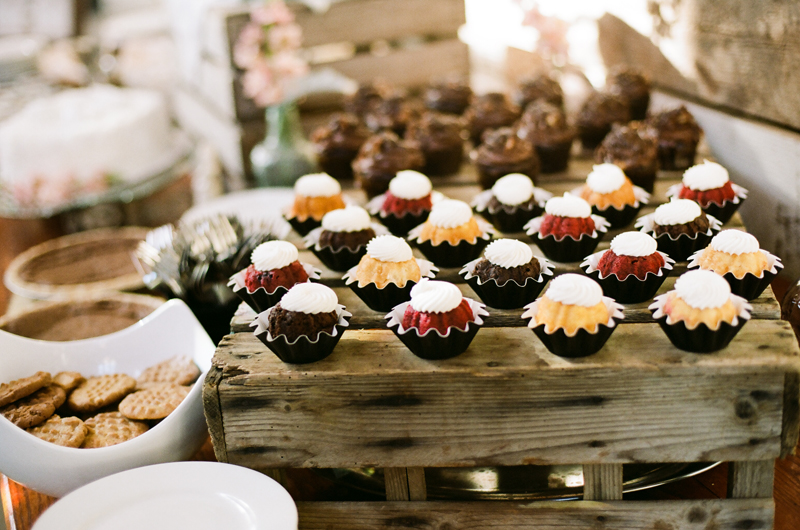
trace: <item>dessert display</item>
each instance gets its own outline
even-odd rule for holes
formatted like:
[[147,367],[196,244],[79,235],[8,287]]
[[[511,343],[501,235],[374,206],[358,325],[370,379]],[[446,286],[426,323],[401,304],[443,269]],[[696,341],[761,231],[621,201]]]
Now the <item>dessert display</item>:
[[490,190],[486,190],[477,195],[472,203],[475,210],[489,221],[500,231],[506,233],[514,233],[523,231],[524,225],[531,219],[544,212],[544,203],[553,196],[551,192],[535,187],[532,180],[526,175],[518,173],[512,173],[499,178],[494,184]]
[[603,296],[603,290],[597,282],[585,276],[570,273],[558,276],[551,281],[543,296],[526,306],[521,318],[530,319],[528,325],[551,353],[564,357],[581,357],[590,355],[600,350],[609,338],[618,322],[623,319],[622,306],[609,297]]
[[430,261],[414,259],[411,248],[404,239],[391,235],[382,235],[374,238],[368,243],[365,255],[361,259],[358,265],[350,269],[344,276],[345,283],[372,309],[378,311],[388,311],[398,304],[409,299],[411,288],[424,277],[432,278],[437,270]]
[[304,239],[306,246],[331,270],[343,272],[357,264],[366,251],[366,244],[377,235],[382,235],[388,232],[385,227],[371,222],[368,212],[359,206],[349,206],[327,213],[322,220],[322,226],[311,231]]
[[684,170],[694,165],[697,145],[702,135],[702,130],[699,126],[690,112],[682,105],[681,107],[651,115],[646,122],[656,131],[658,142],[658,151],[659,165],[662,170]]
[[523,79],[514,93],[513,100],[515,104],[524,110],[529,104],[542,100],[563,109],[564,99],[563,90],[558,82],[547,74],[543,74],[538,76]]
[[712,216],[705,214],[697,202],[687,199],[680,199],[672,198],[671,202],[660,205],[653,213],[639,218],[634,225],[642,231],[651,235],[658,241],[658,249],[678,261],[683,261],[687,259],[696,251],[706,247],[715,233],[720,230],[720,222]]
[[594,165],[592,171],[587,177],[586,184],[578,190],[577,194],[591,205],[593,212],[604,217],[608,221],[611,228],[620,228],[628,225],[638,213],[642,205],[649,202],[650,196],[644,189],[633,185],[619,166],[609,163]]
[[389,188],[386,193],[376,196],[367,204],[367,208],[372,215],[377,215],[383,224],[394,234],[402,237],[407,235],[410,230],[425,221],[433,206],[432,185],[429,178],[421,173],[411,170],[402,170],[389,183]]
[[405,134],[406,128],[410,122],[418,117],[418,111],[401,93],[394,93],[380,100],[370,107],[363,115],[364,123],[374,132],[378,132],[386,130],[391,131],[401,137]]
[[648,234],[633,231],[619,234],[611,240],[609,249],[588,256],[581,265],[587,274],[600,284],[604,293],[621,303],[636,303],[648,300],[654,296],[666,278],[674,262],[669,256],[657,250],[657,241]]
[[622,97],[629,104],[632,120],[642,120],[646,118],[650,97],[650,81],[640,72],[623,65],[619,65],[611,69],[607,74],[605,89],[608,93]]
[[712,238],[708,246],[692,255],[687,267],[712,271],[724,277],[731,287],[731,292],[748,300],[752,300],[758,297],[767,287],[783,266],[779,258],[764,250],[760,249],[758,240],[750,234],[737,230],[729,229],[720,232]]
[[310,136],[320,168],[326,173],[339,180],[353,179],[352,162],[356,157],[360,148],[372,134],[354,114],[334,114],[327,123],[315,129]]
[[726,347],[750,317],[751,307],[745,299],[731,293],[730,286],[723,277],[711,271],[703,270],[685,272],[677,279],[673,290],[656,297],[654,302],[649,307],[653,313],[653,317],[660,325],[673,345],[682,350],[698,353],[709,353]]
[[553,197],[546,202],[544,215],[532,219],[525,226],[526,232],[549,259],[560,262],[573,262],[581,260],[595,249],[603,233],[607,231],[608,223],[602,216],[593,215],[590,204],[579,197],[566,193],[561,197]]
[[0,384],[0,414],[20,428],[45,441],[66,447],[79,448],[107,447],[121,443],[142,434],[177,408],[189,392],[190,388],[201,372],[191,359],[186,357],[174,357],[144,370],[138,379],[120,373],[86,377],[77,372],[61,372],[54,375],[41,371],[31,376]]
[[462,164],[464,151],[464,141],[462,137],[462,122],[457,117],[429,112],[425,112],[421,118],[410,123],[405,134],[406,140],[416,143],[421,150],[425,158],[424,173],[433,176],[448,175],[457,173]]
[[410,293],[411,299],[395,307],[386,317],[388,321],[387,325],[404,344],[416,355],[424,359],[434,360],[451,358],[466,351],[483,322],[482,316],[488,316],[483,304],[464,297],[458,287],[451,283],[424,279],[412,288]]
[[485,132],[482,143],[471,154],[471,158],[477,167],[479,183],[483,189],[490,189],[500,177],[512,173],[520,173],[526,175],[535,182],[539,172],[540,164],[538,156],[532,144],[518,137],[514,129],[508,126]]
[[489,244],[484,251],[484,257],[468,262],[460,272],[471,287],[487,306],[502,309],[513,309],[520,308],[533,301],[543,288],[548,279],[544,276],[552,276],[551,264],[544,258],[539,259],[534,256],[530,247],[525,243],[511,239],[498,239]]
[[382,132],[370,138],[362,146],[357,157],[352,164],[355,179],[358,186],[362,188],[370,199],[386,191],[390,180],[400,171],[409,169],[414,170],[421,170],[425,164],[424,155],[418,147],[410,142],[403,141],[395,134],[391,132]]
[[250,326],[255,328],[254,333],[272,352],[284,362],[294,364],[310,363],[324,359],[330,355],[344,332],[351,314],[339,303],[335,292],[329,287],[316,283],[306,282],[294,286],[286,293],[278,304],[257,315]]
[[409,233],[409,240],[415,242],[424,255],[439,267],[460,267],[465,263],[477,257],[490,240],[494,229],[490,224],[475,218],[469,205],[461,201],[446,199],[435,203],[427,220]]
[[693,200],[699,204],[705,213],[712,215],[722,223],[728,222],[747,196],[748,190],[730,182],[728,170],[716,163],[705,160],[702,164],[695,165],[685,171],[681,183],[670,187],[667,192],[667,196]]
[[309,264],[300,262],[298,258],[298,250],[294,244],[284,241],[270,241],[261,244],[254,249],[251,255],[251,264],[245,269],[232,276],[228,284],[241,299],[257,312],[261,312],[276,304],[289,289],[296,284],[306,282],[312,279],[319,279],[321,272]]
[[502,127],[509,127],[519,118],[521,111],[519,107],[511,103],[505,94],[495,92],[478,96],[466,111],[464,115],[467,122],[470,138],[474,145],[480,144],[483,139],[483,135],[485,131]]
[[299,234],[304,236],[313,229],[319,226],[324,215],[333,210],[344,208],[345,204],[341,194],[341,185],[330,175],[323,173],[305,175],[299,178],[294,185],[295,198],[292,205],[284,214],[285,218]]
[[595,161],[616,164],[623,170],[628,178],[636,185],[649,192],[653,191],[658,166],[657,149],[657,142],[652,130],[647,127],[643,122],[632,122],[625,125],[614,125],[611,131],[597,148],[594,154]]
[[162,95],[155,91],[99,85],[86,88],[72,89],[35,100],[4,122],[0,128],[0,189],[9,195],[11,200],[24,207],[51,207],[65,204],[81,196],[98,195],[117,185],[133,184],[155,176],[170,168],[185,151],[171,125],[168,111]]
[[573,142],[578,132],[568,123],[566,115],[561,107],[540,99],[528,105],[525,109],[520,120],[516,125],[517,135],[533,145],[539,158],[542,173],[553,173],[566,170]]
[[424,93],[424,101],[426,108],[435,111],[449,114],[462,115],[472,101],[472,91],[468,84],[461,80],[456,79],[454,80],[447,80],[433,84],[426,89]]
[[593,150],[599,145],[611,130],[612,124],[617,123],[623,124],[630,121],[630,110],[627,102],[620,97],[600,92],[593,92],[582,107],[576,120],[576,124],[583,148]]

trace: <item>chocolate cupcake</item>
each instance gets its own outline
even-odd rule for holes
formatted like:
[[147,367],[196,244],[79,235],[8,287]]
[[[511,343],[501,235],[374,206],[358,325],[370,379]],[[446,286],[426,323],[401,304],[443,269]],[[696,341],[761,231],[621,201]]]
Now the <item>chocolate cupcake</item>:
[[658,142],[658,154],[660,169],[665,170],[684,170],[694,165],[697,146],[702,135],[702,131],[691,113],[684,106],[674,109],[658,113],[649,117],[647,123],[656,131]]
[[548,75],[543,74],[538,76],[524,79],[520,82],[518,89],[514,92],[513,99],[515,104],[524,109],[530,104],[538,100],[543,100],[563,110],[564,100],[564,96],[562,88],[558,82]]
[[670,202],[659,206],[653,213],[639,218],[634,225],[642,231],[651,235],[658,241],[658,249],[664,252],[677,261],[682,261],[687,259],[696,251],[706,247],[715,233],[720,229],[720,222],[712,216],[707,216],[696,202],[686,199],[677,199],[673,198]]
[[684,273],[675,282],[674,290],[656,297],[653,303],[649,307],[653,313],[653,317],[660,325],[673,345],[682,350],[697,353],[709,353],[726,347],[750,317],[751,307],[744,298],[731,294],[730,286],[722,277],[710,271],[696,270]]
[[595,149],[610,131],[614,123],[624,124],[630,121],[630,110],[626,101],[618,96],[594,91],[589,97],[582,107],[577,117],[576,123],[581,141],[584,149]]
[[611,69],[607,74],[605,89],[608,93],[622,97],[628,104],[630,108],[631,119],[636,120],[645,120],[650,98],[650,83],[646,76],[637,70],[627,67],[624,65],[619,65]]
[[378,216],[382,223],[394,234],[402,237],[406,236],[411,229],[419,225],[426,220],[433,206],[432,184],[428,177],[416,171],[405,170],[400,172],[390,181],[388,191],[373,198],[367,205],[367,210],[373,215]]
[[357,185],[361,187],[370,199],[388,190],[389,181],[400,171],[409,169],[414,170],[421,170],[424,166],[425,160],[421,150],[415,145],[409,142],[401,141],[397,135],[391,132],[385,131],[371,137],[362,146],[357,157],[353,162],[352,166]]
[[644,122],[631,122],[626,125],[614,125],[611,131],[597,148],[594,154],[595,161],[617,164],[633,184],[640,187],[649,192],[653,192],[658,167],[657,142],[653,131],[646,126]]
[[295,364],[319,361],[330,355],[344,332],[351,314],[340,304],[334,291],[328,287],[318,283],[302,283],[294,286],[284,296],[278,304],[257,315],[250,327],[255,327],[254,335],[284,362]]
[[513,128],[506,127],[486,132],[484,136],[484,142],[471,153],[471,158],[477,166],[479,183],[483,189],[490,189],[500,177],[513,173],[520,173],[526,175],[535,183],[538,175],[540,164],[536,151],[530,143],[518,137]]
[[681,183],[670,187],[667,192],[666,196],[693,200],[699,204],[704,212],[713,216],[723,223],[729,221],[741,204],[747,197],[748,190],[730,182],[728,171],[722,166],[716,163],[705,160],[703,164],[696,165],[686,170]]
[[517,135],[534,146],[540,161],[542,173],[552,173],[566,170],[573,141],[578,132],[568,124],[566,116],[562,108],[543,100],[537,100],[526,107],[516,127]]
[[472,101],[472,91],[468,84],[461,80],[452,79],[443,81],[433,84],[424,91],[424,102],[427,109],[448,114],[462,115]]
[[345,204],[341,192],[341,185],[329,175],[324,173],[304,175],[295,182],[293,204],[284,212],[284,217],[299,234],[304,236],[314,228],[320,226],[321,220],[325,214],[333,210],[344,208]]
[[311,231],[304,239],[307,247],[331,270],[343,272],[356,265],[365,252],[367,243],[377,235],[386,234],[387,230],[381,226],[370,222],[369,214],[363,208],[356,206],[350,206],[330,212],[323,217],[322,226]]
[[463,297],[458,287],[450,283],[425,279],[411,289],[411,300],[395,307],[386,317],[388,321],[387,325],[404,344],[417,356],[429,360],[439,360],[453,357],[466,351],[483,322],[482,316],[489,316],[482,304],[471,299]]
[[451,116],[430,112],[426,112],[421,118],[412,122],[407,128],[405,139],[417,144],[425,157],[424,173],[433,176],[448,175],[457,173],[463,160],[464,148],[464,141],[462,137],[462,124],[460,119]]
[[371,133],[360,121],[357,116],[350,114],[335,114],[326,124],[319,127],[313,131],[311,138],[321,169],[338,180],[353,179],[352,162],[357,155],[360,148],[369,137]]
[[593,212],[605,218],[609,223],[611,228],[620,228],[628,225],[635,217],[643,205],[649,202],[650,196],[644,189],[633,185],[618,166],[609,162],[593,166],[593,170],[587,177],[586,184],[577,190],[577,194],[591,205]]
[[496,181],[490,190],[486,190],[477,195],[471,204],[478,213],[488,220],[499,230],[505,233],[514,233],[523,231],[524,225],[531,219],[544,212],[545,202],[552,197],[551,192],[535,187],[532,180],[526,175],[514,173],[502,177]]
[[476,98],[466,112],[465,116],[471,140],[475,146],[481,143],[484,131],[511,126],[520,117],[521,109],[510,102],[508,98],[502,93],[489,93]]
[[471,287],[487,306],[502,309],[511,309],[520,308],[533,301],[543,288],[548,279],[544,276],[552,276],[551,264],[544,258],[539,259],[533,256],[531,249],[527,244],[511,239],[499,239],[486,246],[484,257],[468,262],[460,272]]
[[404,135],[408,124],[419,116],[419,109],[415,108],[403,95],[396,93],[383,99],[379,102],[371,106],[365,113],[363,118],[365,123],[373,132],[390,131],[401,137]]
[[389,95],[391,91],[390,87],[383,83],[366,83],[359,86],[355,93],[345,98],[344,107],[346,112],[354,114],[362,119],[367,112],[380,103],[383,99]]

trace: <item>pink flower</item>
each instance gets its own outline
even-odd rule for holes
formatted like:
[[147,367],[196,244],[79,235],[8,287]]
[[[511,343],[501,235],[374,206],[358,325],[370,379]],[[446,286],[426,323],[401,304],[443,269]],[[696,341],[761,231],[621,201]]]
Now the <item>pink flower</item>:
[[275,54],[272,60],[272,65],[276,74],[282,78],[290,79],[299,77],[307,73],[308,69],[307,63],[300,58],[296,53],[286,51]]
[[288,24],[280,26],[274,26],[269,29],[267,35],[267,40],[270,50],[274,53],[284,50],[295,49],[300,48],[302,41],[302,30],[298,24]]
[[257,59],[261,51],[261,46],[263,42],[264,34],[262,27],[255,24],[248,24],[239,35],[236,42],[233,55],[234,63],[239,67],[244,69],[250,67]]
[[261,25],[280,24],[288,24],[294,22],[294,15],[283,1],[274,1],[264,5],[260,6],[251,11],[251,20]]
[[55,206],[66,202],[72,198],[76,193],[76,183],[73,176],[64,174],[57,177],[49,179],[47,183],[41,183],[36,188],[36,202],[42,206]]
[[276,81],[274,74],[267,64],[263,62],[259,62],[255,67],[247,70],[242,77],[242,81],[243,91],[246,96],[254,100],[257,105],[264,107],[279,101],[282,96],[282,91],[280,86]]

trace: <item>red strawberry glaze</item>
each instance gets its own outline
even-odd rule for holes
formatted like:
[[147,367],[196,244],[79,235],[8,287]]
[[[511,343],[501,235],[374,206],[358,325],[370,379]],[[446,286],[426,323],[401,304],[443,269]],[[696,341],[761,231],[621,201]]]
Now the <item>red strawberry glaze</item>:
[[732,201],[736,195],[729,180],[721,187],[708,190],[694,190],[682,185],[679,192],[679,198],[684,199],[690,199],[699,203],[701,207],[706,208],[711,202],[715,203],[721,207],[725,201]]
[[569,235],[575,240],[579,240],[582,234],[591,235],[595,229],[595,225],[594,220],[590,217],[582,218],[557,216],[549,214],[544,214],[539,230],[540,237],[545,237],[552,234],[559,241]]
[[430,211],[432,208],[432,202],[430,194],[419,199],[406,200],[393,195],[387,190],[381,210],[386,214],[392,213],[400,217],[407,212],[418,215],[425,211]]
[[603,278],[615,273],[620,280],[626,279],[629,275],[634,274],[639,280],[644,280],[648,271],[656,275],[660,268],[665,265],[665,261],[662,255],[657,252],[647,256],[633,256],[617,255],[611,250],[607,250],[600,258],[597,268]]
[[468,322],[474,321],[474,315],[469,303],[465,298],[461,302],[457,307],[450,311],[444,313],[422,312],[414,310],[410,304],[407,306],[403,318],[402,325],[405,330],[413,327],[417,328],[419,335],[423,335],[427,331],[432,328],[438,330],[442,335],[446,334],[448,327],[456,327],[462,330],[466,330]]
[[258,271],[253,264],[247,268],[245,275],[245,284],[250,293],[263,286],[268,293],[273,293],[280,285],[288,289],[298,283],[302,283],[308,281],[309,277],[303,266],[298,260],[284,267],[267,271]]

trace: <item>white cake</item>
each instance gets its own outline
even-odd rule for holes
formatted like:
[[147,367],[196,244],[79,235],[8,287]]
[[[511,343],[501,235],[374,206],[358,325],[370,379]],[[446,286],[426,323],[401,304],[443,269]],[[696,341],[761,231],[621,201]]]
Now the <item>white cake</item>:
[[152,176],[166,169],[175,161],[176,139],[163,98],[159,93],[147,90],[119,88],[105,85],[97,85],[87,88],[68,90],[34,101],[0,125],[0,185],[10,190],[19,202],[31,204],[57,204],[80,194],[101,191],[113,183],[138,181]]

